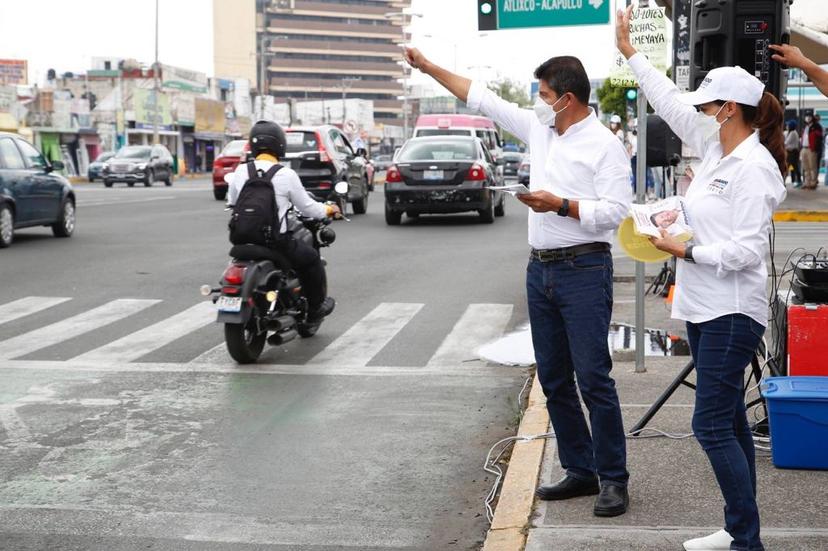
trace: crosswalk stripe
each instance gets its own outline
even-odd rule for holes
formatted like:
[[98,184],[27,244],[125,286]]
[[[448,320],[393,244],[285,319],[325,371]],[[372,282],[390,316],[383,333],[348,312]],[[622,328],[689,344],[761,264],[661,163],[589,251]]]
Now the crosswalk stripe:
[[387,345],[394,336],[423,308],[424,304],[412,303],[381,303],[371,312],[350,328],[313,358],[309,363],[314,365],[333,366],[364,366]]
[[160,302],[159,300],[125,299],[119,299],[107,303],[101,306],[61,321],[0,342],[0,359],[9,359],[19,357],[64,341],[127,317]]
[[135,360],[215,321],[216,311],[214,304],[205,301],[164,320],[74,358],[73,361],[120,361],[127,362]]
[[476,350],[481,346],[501,336],[512,316],[513,305],[507,304],[470,304],[458,322],[429,361],[427,365],[431,367],[442,365],[458,365],[469,360],[477,359]]
[[65,297],[47,297],[31,296],[0,305],[0,325],[55,306],[72,299]]

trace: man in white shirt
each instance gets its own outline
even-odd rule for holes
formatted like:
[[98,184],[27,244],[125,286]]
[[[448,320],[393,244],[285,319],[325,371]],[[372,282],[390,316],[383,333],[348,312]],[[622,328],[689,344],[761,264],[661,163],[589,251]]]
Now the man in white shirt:
[[[528,240],[532,250],[527,271],[527,294],[538,376],[547,399],[547,408],[557,437],[559,457],[567,475],[556,484],[541,486],[536,493],[541,499],[556,500],[599,494],[593,510],[596,516],[616,516],[625,513],[628,505],[625,437],[617,393],[610,373],[612,364],[607,341],[612,305],[612,258],[610,252],[611,235],[628,212],[631,196],[629,159],[622,143],[596,116],[589,104],[590,82],[579,59],[567,56],[553,58],[540,65],[534,75],[539,81],[539,97],[532,112],[506,102],[480,83],[461,77],[431,63],[416,49],[405,49],[408,63],[434,78],[473,110],[479,111],[528,144],[531,151],[530,194],[517,196],[530,208]],[[575,381],[590,413],[590,427],[583,416]]]

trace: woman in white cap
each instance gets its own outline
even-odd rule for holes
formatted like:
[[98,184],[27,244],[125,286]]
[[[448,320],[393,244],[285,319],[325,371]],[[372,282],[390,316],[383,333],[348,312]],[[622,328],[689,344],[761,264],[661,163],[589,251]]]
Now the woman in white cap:
[[691,244],[680,243],[662,231],[662,238],[653,239],[654,246],[679,258],[672,317],[685,320],[697,375],[696,397],[692,425],[694,434],[709,458],[725,501],[725,529],[712,535],[683,543],[686,550],[763,550],[756,496],[755,451],[744,405],[743,386],[744,370],[758,346],[767,325],[766,260],[772,214],[785,196],[784,175],[787,170],[782,128],[783,112],[778,99],[764,91],[763,83],[739,67],[720,67],[709,72],[696,91],[682,95],[675,85],[629,43],[630,9],[618,12],[616,32],[618,50],[626,57],[650,103],[676,134],[703,158],[685,198],[694,240]]

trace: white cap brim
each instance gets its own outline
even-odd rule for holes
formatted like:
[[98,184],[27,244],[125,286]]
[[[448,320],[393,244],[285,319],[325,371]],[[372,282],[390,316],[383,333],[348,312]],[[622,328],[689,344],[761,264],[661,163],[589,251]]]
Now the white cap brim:
[[721,98],[714,97],[704,89],[691,92],[683,93],[676,96],[676,100],[681,103],[688,105],[695,106],[719,100]]

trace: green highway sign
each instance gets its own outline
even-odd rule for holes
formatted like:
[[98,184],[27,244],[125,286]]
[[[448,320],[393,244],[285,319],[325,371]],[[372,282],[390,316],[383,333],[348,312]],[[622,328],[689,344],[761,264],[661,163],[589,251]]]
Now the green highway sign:
[[480,30],[510,29],[536,27],[606,24],[610,23],[610,8],[611,0],[484,0],[478,2],[478,22]]

